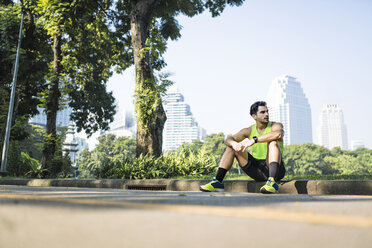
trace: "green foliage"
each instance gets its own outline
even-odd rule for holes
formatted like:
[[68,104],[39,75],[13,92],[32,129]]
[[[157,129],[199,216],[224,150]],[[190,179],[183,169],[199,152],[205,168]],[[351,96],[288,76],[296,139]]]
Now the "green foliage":
[[219,164],[221,157],[225,150],[226,146],[224,143],[224,139],[225,135],[221,132],[222,133],[206,135],[205,142],[201,142],[200,140],[194,140],[191,144],[189,143],[185,143],[180,146],[177,150],[179,152],[184,152],[187,154],[188,150],[189,151],[196,154],[201,149],[205,149],[206,154],[207,154],[213,157],[216,162],[216,164]]
[[[44,144],[44,139],[45,131],[42,127],[35,125],[28,125],[27,123],[24,129],[27,137],[22,140],[11,140],[10,143],[7,162],[7,170],[10,176],[22,177],[27,175],[29,177],[39,177],[34,173],[30,171],[30,165],[26,164],[23,156],[20,154],[24,153],[37,161],[41,161],[42,155],[42,148]],[[48,172],[50,172],[50,177],[70,177],[72,174],[72,170],[71,163],[68,157],[64,157],[62,154],[62,147],[65,136],[66,128],[59,128],[57,135],[56,143],[57,143],[55,156],[49,162]],[[37,171],[42,174],[46,172],[47,168],[43,168],[46,169]]]
[[43,169],[39,161],[31,157],[27,154],[23,152],[21,152],[21,157],[20,161],[25,167],[29,168],[29,170],[25,175],[26,177],[37,178],[41,178],[42,175],[46,169]]
[[309,143],[302,145],[293,145],[285,146],[283,154],[283,160],[286,166],[287,174],[296,175],[311,175],[332,174],[337,172],[323,159],[327,156],[331,156],[331,152],[327,149],[321,146]]
[[[135,97],[135,114],[138,125],[137,129],[138,128],[142,128],[141,129],[147,137],[151,132],[151,127],[155,124],[156,116],[156,108],[159,102],[160,95],[155,86],[155,81],[152,77],[151,79],[146,79],[145,83],[136,83],[134,98]],[[139,82],[139,78],[141,73],[138,71],[136,71],[137,77],[136,81]]]
[[[170,178],[201,178],[214,176],[219,161],[225,149],[223,133],[207,135],[205,143],[194,139],[193,144],[185,143],[179,147],[176,151],[167,151],[157,158],[147,155],[141,155],[135,159],[135,151],[136,147],[135,140],[123,137],[118,138],[114,135],[103,135],[98,138],[99,143],[95,149],[90,153],[87,149],[80,153],[78,162],[81,176],[87,178],[110,178],[133,179]],[[337,149],[330,150],[326,148],[313,144],[309,143],[301,145],[291,145],[285,146],[283,159],[287,170],[286,178],[321,178],[328,177],[337,179],[340,178],[347,178],[353,175],[362,178],[371,174],[372,170],[372,150],[361,148],[355,151],[344,151]],[[240,177],[247,179],[244,173]],[[234,173],[229,173],[233,177]]]
[[156,158],[149,155],[141,155],[137,158],[120,158],[115,160],[107,157],[101,161],[93,164],[88,168],[89,172],[83,168],[80,169],[82,175],[89,177],[102,178],[138,179],[170,178],[181,176],[191,176],[210,175],[215,172],[216,167],[214,158],[206,154],[205,148],[201,149],[196,155],[192,152],[188,152],[166,153]]
[[196,176],[214,173],[216,168],[216,162],[213,156],[209,155],[204,147],[195,152],[190,150],[185,149],[175,152],[167,152],[156,158],[149,155],[141,155],[137,158],[135,158],[136,143],[134,139],[123,137],[117,137],[111,134],[103,135],[98,138],[99,143],[93,151],[91,152],[86,149],[80,153],[78,161],[80,174],[82,177],[107,178],[139,179],[162,178],[169,178],[179,176]]
[[[43,144],[43,137],[45,132],[43,128],[39,126],[24,124],[23,130],[24,132],[24,138],[20,140],[14,138],[10,140],[9,150],[7,160],[7,170],[11,176],[24,176],[30,170],[25,164],[21,162],[21,152],[28,154],[37,160],[41,161],[41,151]],[[15,132],[15,130],[12,130],[12,137]]]
[[206,135],[205,142],[203,145],[206,149],[207,154],[209,154],[213,156],[216,161],[217,164],[219,164],[221,157],[224,152],[226,148],[226,146],[224,143],[225,135],[221,132],[222,133]]
[[16,140],[9,142],[9,147],[7,159],[7,164],[6,168],[9,175],[16,176],[23,176],[28,172],[29,168],[24,165],[25,164],[20,163],[21,156],[20,141]]
[[283,158],[287,171],[287,175],[369,175],[372,171],[372,150],[360,148],[355,151],[343,151],[339,148],[334,148],[330,150],[324,147],[308,143],[309,144],[297,145],[291,145],[285,146],[284,151]]
[[20,150],[28,154],[39,161],[41,161],[42,155],[42,151],[43,143],[45,132],[44,128],[42,126],[34,125],[27,125],[24,130],[28,133],[28,137],[20,142]]
[[[163,57],[167,47],[166,45],[168,40],[175,40],[181,37],[180,31],[181,27],[176,18],[180,13],[191,17],[201,13],[205,10],[209,10],[213,17],[218,16],[224,10],[227,5],[234,6],[238,6],[242,4],[243,0],[231,0],[227,1],[213,0],[204,1],[200,0],[169,0],[148,2],[138,1],[130,1],[120,0],[116,2],[116,10],[113,14],[117,17],[114,23],[115,28],[120,32],[124,38],[123,44],[127,45],[131,51],[129,55],[135,63],[136,76],[135,99],[135,108],[137,123],[137,141],[137,155],[151,153],[157,157],[161,150],[161,137],[165,119],[165,114],[163,110],[161,98],[161,89],[154,78],[154,71],[159,71],[164,68],[166,64]],[[124,67],[118,69],[119,71],[127,69],[128,63],[123,63]]]
[[[24,11],[24,24],[22,32],[23,36],[20,57],[21,65],[18,72],[16,93],[15,97],[13,117],[10,140],[23,140],[27,137],[27,133],[26,129],[29,118],[37,113],[37,106],[39,102],[36,96],[41,88],[42,89],[45,82],[44,75],[48,69],[45,62],[50,56],[47,51],[49,49],[48,45],[40,41],[45,37],[45,33],[40,26],[36,25],[30,16],[28,11]],[[5,126],[7,118],[10,98],[11,86],[13,75],[20,22],[21,15],[20,6],[9,2],[2,2],[0,5],[0,124],[0,134],[1,142],[3,142],[3,136],[5,132]]]
[[98,144],[94,150],[90,152],[88,149],[83,150],[79,155],[77,162],[79,166],[80,173],[82,177],[91,177],[94,170],[95,171],[108,161],[112,162],[125,160],[126,159],[134,159],[136,152],[136,141],[133,139],[125,137],[117,137],[112,134],[105,134],[98,137]]
[[51,172],[49,174],[51,178],[65,178],[72,177],[73,175],[73,168],[70,159],[66,154],[66,156],[62,156],[62,155],[57,153],[52,160],[50,168],[51,168]]
[[[55,109],[61,109],[68,105],[73,109],[71,117],[75,122],[79,131],[84,129],[88,136],[100,129],[106,130],[115,113],[114,97],[111,92],[106,92],[106,83],[112,74],[111,68],[122,60],[121,56],[123,47],[116,32],[112,31],[110,27],[113,17],[108,15],[112,2],[104,0],[96,1],[81,0],[77,1],[65,0],[38,0],[31,8],[38,24],[46,30],[49,36],[46,40],[52,43],[55,36],[61,37],[60,43],[56,44],[60,47],[61,53],[58,58],[60,65],[58,73],[52,69],[53,60],[45,61],[50,64],[48,76],[50,85],[58,81],[61,101]],[[40,100],[46,111],[51,111],[50,106],[46,100],[53,94],[50,86],[39,93]]]
[[192,152],[193,153],[195,154],[196,153],[200,150],[204,143],[202,141],[198,140],[193,140],[192,143],[184,143],[180,146],[178,148],[176,151],[181,152],[181,151],[187,155]]

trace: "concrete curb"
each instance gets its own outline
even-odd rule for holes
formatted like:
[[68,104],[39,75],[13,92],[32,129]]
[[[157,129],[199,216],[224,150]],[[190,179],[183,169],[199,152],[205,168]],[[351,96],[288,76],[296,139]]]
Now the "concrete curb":
[[[96,180],[72,180],[50,179],[0,179],[0,185],[13,185],[45,187],[74,187],[97,188],[113,188],[120,189],[143,190],[157,190],[180,191],[199,191],[199,187],[210,180],[187,180],[165,179],[131,180],[112,179]],[[279,183],[279,193],[290,194],[328,195],[372,195],[372,180],[293,180],[289,181],[283,181]],[[225,192],[243,192],[258,193],[261,186],[263,186],[265,182],[257,182],[249,180],[224,180]]]

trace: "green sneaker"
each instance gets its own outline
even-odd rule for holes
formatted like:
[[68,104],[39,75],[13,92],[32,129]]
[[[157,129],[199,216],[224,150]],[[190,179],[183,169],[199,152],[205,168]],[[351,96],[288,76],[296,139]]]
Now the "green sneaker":
[[264,194],[276,193],[278,192],[278,188],[279,188],[277,183],[275,181],[273,177],[269,177],[269,179],[268,179],[266,184],[265,185],[261,187],[260,192]]
[[200,190],[206,192],[223,192],[224,190],[224,184],[220,182],[216,179],[213,179],[212,181],[204,185],[200,186]]

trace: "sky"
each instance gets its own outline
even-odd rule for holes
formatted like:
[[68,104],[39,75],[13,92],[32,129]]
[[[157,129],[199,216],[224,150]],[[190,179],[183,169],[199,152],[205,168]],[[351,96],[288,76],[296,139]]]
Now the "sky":
[[[167,66],[162,70],[173,74],[170,78],[177,85],[190,107],[194,117],[201,127],[205,128],[208,134],[222,132],[226,134],[232,134],[252,124],[253,120],[249,113],[250,104],[258,100],[265,100],[270,85],[273,79],[282,75],[294,76],[300,82],[312,110],[313,142],[317,142],[317,128],[321,111],[326,104],[338,104],[343,111],[345,123],[347,127],[349,148],[352,140],[362,140],[368,148],[372,149],[372,133],[368,126],[372,121],[371,101],[372,93],[372,0],[360,0],[246,0],[241,7],[227,7],[221,15],[213,19],[208,11],[191,19],[180,14],[177,18],[182,28],[181,33],[182,37],[175,41],[169,41],[167,50],[164,56]],[[133,67],[119,75],[115,74],[108,83],[108,90],[113,92],[117,102],[118,110],[133,111],[133,99],[135,79]]]

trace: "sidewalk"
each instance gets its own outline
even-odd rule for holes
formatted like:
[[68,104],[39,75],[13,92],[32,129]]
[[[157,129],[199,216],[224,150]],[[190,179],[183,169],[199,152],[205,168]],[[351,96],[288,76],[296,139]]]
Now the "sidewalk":
[[[100,180],[48,179],[0,179],[0,185],[16,185],[42,187],[74,187],[97,188],[111,188],[135,190],[157,190],[180,191],[199,191],[199,187],[210,180],[188,180],[166,179],[132,180],[110,179]],[[279,193],[288,194],[330,195],[372,195],[372,180],[292,180],[288,181],[283,181],[279,183]],[[225,191],[230,192],[241,192],[258,193],[260,188],[266,182],[257,182],[249,180],[224,180]]]

